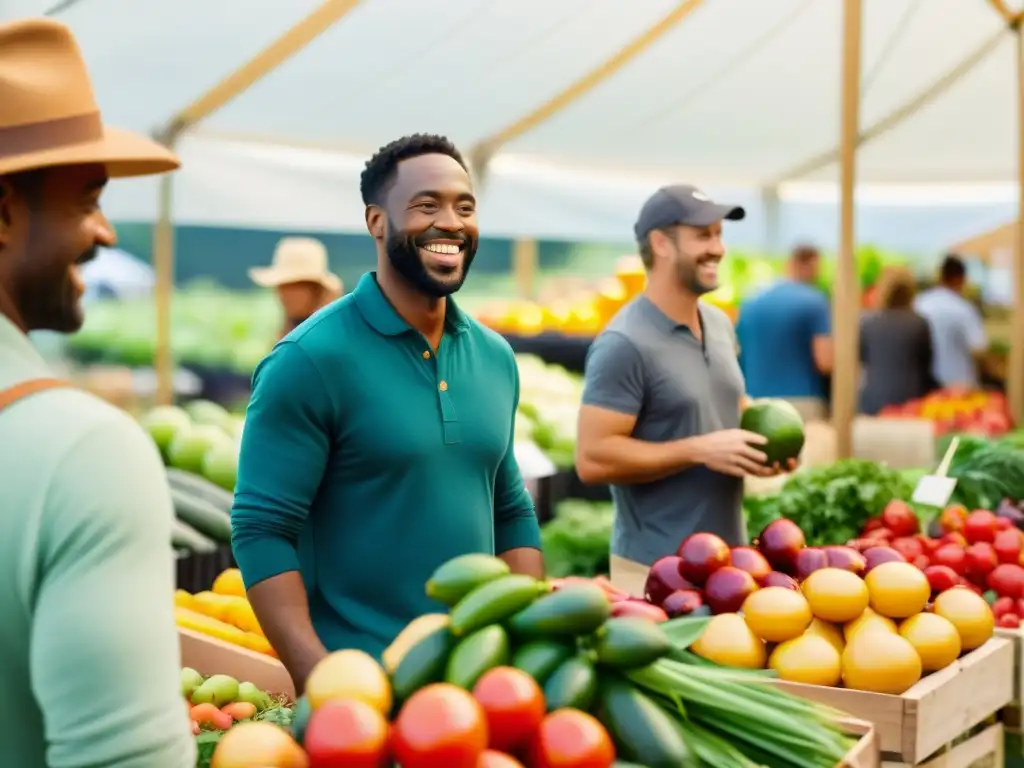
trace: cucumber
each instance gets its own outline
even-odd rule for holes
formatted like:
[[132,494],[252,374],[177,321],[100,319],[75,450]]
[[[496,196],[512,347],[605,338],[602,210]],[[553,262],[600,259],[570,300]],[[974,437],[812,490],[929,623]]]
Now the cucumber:
[[471,691],[478,679],[486,672],[494,667],[508,665],[510,653],[509,639],[506,630],[500,625],[494,624],[478,630],[462,640],[456,645],[449,658],[445,675],[446,682]]
[[233,494],[199,475],[172,467],[168,467],[166,471],[169,483],[173,489],[179,489],[194,497],[200,498],[229,514],[233,503]]
[[403,702],[414,692],[431,683],[440,682],[443,678],[450,651],[456,642],[446,626],[441,626],[424,636],[406,652],[391,675],[392,689],[396,702]]
[[453,634],[457,637],[468,635],[476,630],[492,624],[502,622],[527,606],[543,593],[550,590],[550,585],[527,575],[511,574],[488,582],[475,588],[455,605],[450,614],[450,627]]
[[229,514],[198,497],[187,493],[179,489],[172,489],[172,497],[176,516],[183,522],[187,524],[203,535],[217,542],[224,543],[231,543],[231,520]]
[[513,616],[509,623],[511,631],[520,638],[565,638],[591,634],[599,628],[610,616],[610,603],[604,590],[595,585],[582,584],[563,588],[537,600]]
[[501,559],[490,555],[480,554],[467,554],[449,560],[436,569],[426,584],[426,592],[427,596],[442,603],[450,608],[454,606],[473,589],[510,573],[509,566]]
[[656,624],[650,620],[638,617],[620,617],[609,619],[596,631],[592,647],[598,664],[625,670],[646,666],[667,655],[672,651],[672,644],[667,634]]
[[186,524],[179,520],[173,518],[171,542],[175,548],[183,548],[195,554],[207,554],[217,550],[217,544],[196,531]]
[[602,682],[599,698],[598,717],[608,730],[615,744],[617,757],[635,761],[651,768],[698,768],[700,763],[696,755],[688,746],[684,739],[682,730],[669,714],[654,701],[626,681],[619,679],[607,679]]
[[542,686],[558,666],[575,654],[575,650],[572,646],[559,642],[542,640],[528,643],[520,647],[514,652],[511,663],[515,667],[529,674],[536,682]]
[[558,666],[547,679],[542,687],[548,712],[565,707],[574,708],[584,711],[589,711],[596,698],[598,685],[598,676],[594,667],[583,655],[575,655]]

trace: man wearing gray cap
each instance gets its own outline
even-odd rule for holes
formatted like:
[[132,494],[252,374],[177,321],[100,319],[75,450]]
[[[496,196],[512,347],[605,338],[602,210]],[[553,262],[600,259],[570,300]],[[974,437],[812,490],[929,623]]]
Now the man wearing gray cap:
[[624,307],[595,340],[588,353],[578,431],[577,472],[585,483],[610,483],[617,511],[611,547],[613,565],[622,558],[645,565],[676,550],[683,538],[697,531],[716,533],[732,546],[747,540],[741,510],[744,476],[776,474],[758,447],[766,442],[762,436],[738,429],[745,383],[737,359],[737,343],[730,319],[719,309],[697,300],[719,286],[718,269],[724,254],[721,223],[745,218],[742,207],[716,204],[694,186],[662,187],[643,205],[634,229],[648,277],[646,291]]

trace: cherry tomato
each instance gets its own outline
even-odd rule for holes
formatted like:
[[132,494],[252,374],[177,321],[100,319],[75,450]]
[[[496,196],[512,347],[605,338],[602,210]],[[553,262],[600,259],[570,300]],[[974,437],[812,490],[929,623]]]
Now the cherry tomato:
[[1020,627],[1021,623],[1020,617],[1014,613],[1006,613],[998,618],[997,625],[1002,628],[1008,628],[1015,629]]
[[496,667],[485,673],[477,682],[473,689],[473,695],[483,708],[487,719],[490,748],[510,752],[525,744],[544,718],[546,707],[542,691],[537,683],[529,674],[513,667]]
[[886,505],[881,515],[881,519],[883,526],[891,531],[896,537],[908,537],[919,533],[919,520],[907,503],[900,500],[892,500]]
[[378,711],[363,701],[352,699],[340,699],[326,702],[311,714],[304,736],[303,744],[309,760],[310,768],[383,768],[389,764],[389,725]]
[[999,597],[993,604],[992,607],[993,616],[998,620],[1003,615],[1009,613],[1017,613],[1018,601],[1011,597]]
[[1022,548],[1022,543],[1019,532],[1015,529],[998,531],[995,536],[993,545],[1000,563],[1014,564],[1018,564],[1021,556]]
[[996,516],[989,510],[975,510],[966,517],[963,534],[969,543],[986,542],[990,543],[994,540],[996,528]]
[[482,754],[476,768],[523,768],[522,764],[517,760],[511,756],[504,753],[492,750],[486,750]]
[[579,710],[564,708],[555,711],[546,716],[531,741],[529,765],[533,768],[611,768],[615,759],[615,751],[607,731],[593,716]]
[[402,707],[392,727],[392,743],[395,760],[404,768],[475,768],[488,743],[487,719],[483,709],[469,692],[450,684],[438,683],[424,687],[412,695]]

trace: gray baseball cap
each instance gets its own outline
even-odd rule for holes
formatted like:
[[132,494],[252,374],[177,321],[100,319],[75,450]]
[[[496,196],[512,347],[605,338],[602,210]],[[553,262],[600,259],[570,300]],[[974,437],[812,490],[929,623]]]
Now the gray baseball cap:
[[742,220],[745,216],[744,207],[715,203],[697,187],[690,185],[673,185],[660,188],[643,205],[633,229],[639,242],[644,241],[651,231],[678,225],[705,227],[722,220]]

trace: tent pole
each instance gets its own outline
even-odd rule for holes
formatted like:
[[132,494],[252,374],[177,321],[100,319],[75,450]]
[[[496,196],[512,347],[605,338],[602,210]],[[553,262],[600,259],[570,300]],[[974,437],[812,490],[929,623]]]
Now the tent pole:
[[[156,275],[155,290],[156,331],[155,367],[157,384],[156,399],[158,405],[169,405],[173,403],[174,395],[173,381],[174,363],[171,341],[171,304],[174,287],[174,230],[172,220],[173,186],[173,174],[164,174],[160,179],[158,218],[153,228],[153,261]],[[169,147],[173,147],[173,140],[167,142]]]
[[856,153],[859,130],[862,0],[844,0],[841,83],[840,188],[840,226],[833,310],[834,368],[832,374],[832,418],[836,433],[838,459],[852,456],[852,429],[856,406],[859,354],[859,282],[855,257],[855,187]]
[[701,6],[704,0],[681,0],[665,16],[637,37],[631,40],[607,59],[528,114],[471,147],[468,154],[475,176],[484,180],[490,159],[504,145],[535,128],[580,99],[651,47],[656,42]]
[[539,250],[537,240],[530,238],[517,238],[513,243],[512,264],[518,298],[531,299],[536,299],[537,285],[536,278],[539,259]]
[[1018,84],[1018,215],[1012,272],[1013,294],[1011,313],[1010,346],[1007,387],[1010,412],[1017,425],[1024,423],[1024,32],[1021,25],[1021,17],[1017,16],[1014,26],[1016,37],[1016,64]]
[[[304,48],[358,5],[361,0],[326,0],[321,5],[248,61],[186,107],[176,113],[156,135],[170,149],[181,135],[243,93],[265,76]],[[156,347],[155,366],[157,378],[157,402],[168,405],[174,399],[173,382],[174,364],[171,346],[171,306],[174,287],[174,231],[172,217],[173,179],[168,173],[160,179],[158,218],[153,228],[153,259],[156,272],[155,300],[156,318]]]

